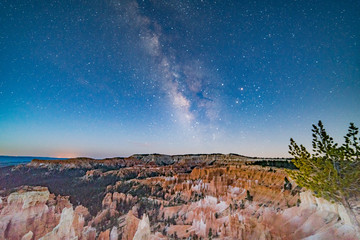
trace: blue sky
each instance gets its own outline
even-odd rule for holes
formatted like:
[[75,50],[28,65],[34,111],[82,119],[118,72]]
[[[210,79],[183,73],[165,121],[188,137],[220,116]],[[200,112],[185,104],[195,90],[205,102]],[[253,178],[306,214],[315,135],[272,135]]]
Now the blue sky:
[[0,91],[0,155],[78,156],[105,157],[155,152],[172,154],[189,153],[231,152],[254,156],[286,156],[290,136],[307,146],[311,145],[311,125],[321,119],[331,135],[341,142],[350,121],[360,126],[360,14],[360,3],[353,1],[245,1],[137,1],[133,0],[115,1],[55,1],[51,3],[40,1],[4,1],[0,3],[0,21],[2,28],[0,39],[1,68]]

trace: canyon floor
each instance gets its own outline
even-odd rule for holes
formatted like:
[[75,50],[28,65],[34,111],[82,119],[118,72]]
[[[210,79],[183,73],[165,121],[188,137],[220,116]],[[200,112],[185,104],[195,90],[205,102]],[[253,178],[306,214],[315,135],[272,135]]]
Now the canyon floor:
[[[156,154],[150,155],[136,155],[126,158],[115,158],[99,160],[80,158],[65,160],[34,160],[26,165],[0,168],[0,239],[19,239],[23,240],[44,239],[204,239],[357,239],[355,229],[351,224],[343,206],[320,198],[315,198],[312,193],[296,185],[287,175],[285,169],[295,169],[288,159],[257,159],[234,154],[180,155],[172,156]],[[350,202],[360,221],[360,196],[354,196]]]

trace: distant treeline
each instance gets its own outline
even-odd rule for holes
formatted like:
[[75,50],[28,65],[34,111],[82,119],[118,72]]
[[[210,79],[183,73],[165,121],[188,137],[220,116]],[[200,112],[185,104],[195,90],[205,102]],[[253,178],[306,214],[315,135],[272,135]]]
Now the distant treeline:
[[259,161],[254,161],[246,163],[248,165],[259,165],[263,167],[273,167],[289,169],[297,169],[297,168],[291,161],[291,160],[271,160],[261,160]]

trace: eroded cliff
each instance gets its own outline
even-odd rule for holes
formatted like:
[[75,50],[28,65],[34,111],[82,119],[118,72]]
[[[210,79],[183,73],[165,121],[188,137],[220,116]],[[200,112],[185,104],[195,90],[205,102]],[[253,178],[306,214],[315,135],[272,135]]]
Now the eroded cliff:
[[[285,171],[280,168],[247,165],[248,161],[238,159],[233,156],[213,156],[196,155],[169,157],[146,155],[136,155],[127,159],[106,160],[100,163],[95,160],[84,159],[78,162],[33,162],[27,166],[16,167],[5,173],[8,180],[0,179],[2,194],[0,205],[0,239],[179,239],[183,238],[204,239],[356,239],[354,228],[348,220],[346,212],[342,206],[313,197],[311,193],[298,188],[288,177]],[[34,185],[41,185],[47,187],[21,187],[14,190],[15,185],[24,185],[22,178]]]

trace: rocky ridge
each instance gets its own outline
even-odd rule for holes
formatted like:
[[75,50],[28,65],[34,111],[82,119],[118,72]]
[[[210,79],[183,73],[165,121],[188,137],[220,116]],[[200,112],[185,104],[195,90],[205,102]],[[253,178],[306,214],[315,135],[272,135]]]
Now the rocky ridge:
[[[4,232],[0,239],[18,239],[179,239],[184,238],[201,239],[327,239],[335,237],[339,239],[356,239],[353,226],[349,223],[346,213],[341,205],[335,204],[313,197],[311,193],[296,186],[282,168],[252,165],[255,159],[247,159],[239,155],[203,155],[165,156],[155,155],[135,155],[125,159],[120,158],[101,160],[85,159],[62,162],[46,162],[34,161],[26,166],[15,167],[10,170],[0,169],[0,184],[2,197],[0,201],[0,232]],[[285,161],[280,158],[266,161]],[[265,159],[256,159],[264,164]],[[31,183],[35,187],[28,186],[24,183]],[[354,206],[357,202],[355,197]]]

